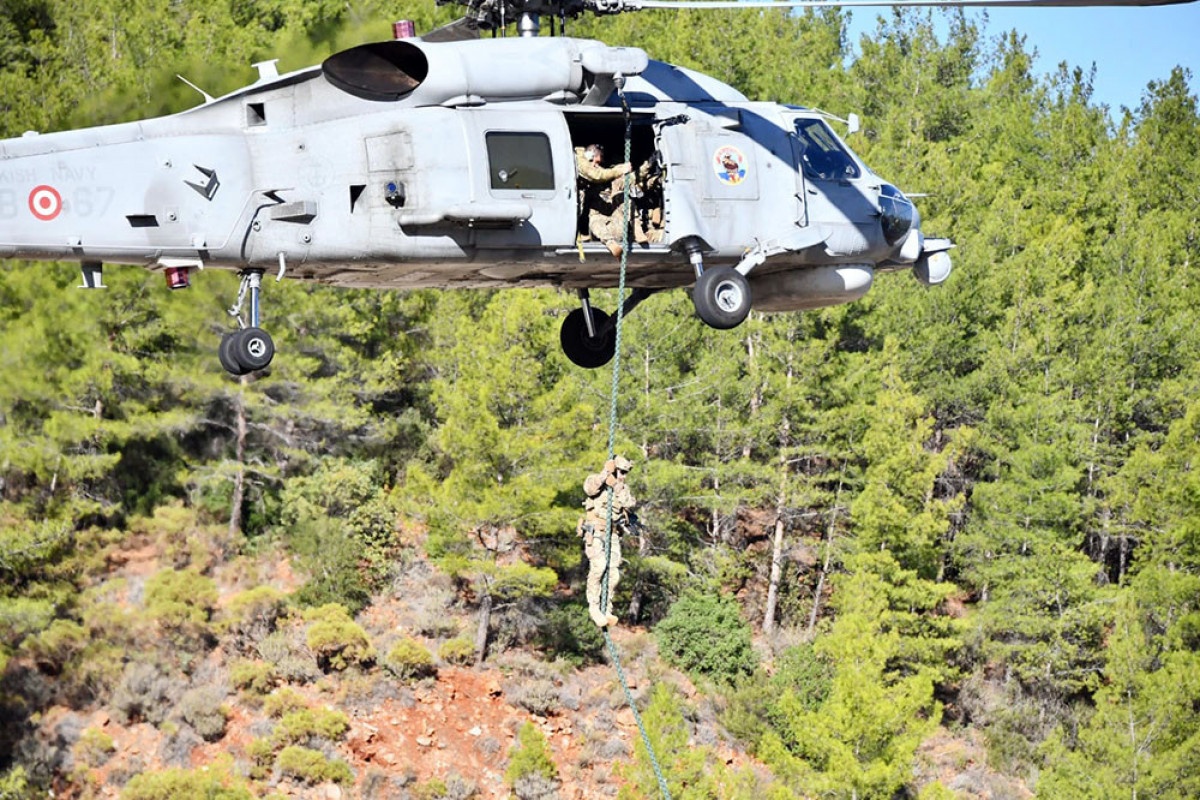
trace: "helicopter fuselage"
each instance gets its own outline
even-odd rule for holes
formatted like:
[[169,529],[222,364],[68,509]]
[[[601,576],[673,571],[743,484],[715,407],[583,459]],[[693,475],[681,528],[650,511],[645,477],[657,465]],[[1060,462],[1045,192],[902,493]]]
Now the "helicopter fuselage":
[[[617,162],[628,137],[635,162],[656,156],[661,164],[662,242],[630,248],[628,284],[646,288],[685,286],[695,280],[695,263],[735,266],[752,280],[756,309],[781,310],[849,302],[869,290],[875,271],[925,264],[925,282],[940,283],[949,269],[946,240],[924,240],[912,203],[874,174],[836,137],[819,111],[752,101],[711,77],[646,58],[643,52],[581,39],[499,39],[442,44],[403,40],[347,50],[320,66],[278,77],[267,65],[258,83],[180,114],[138,122],[0,141],[0,257],[141,265],[150,269],[253,268],[332,285],[385,288],[530,286],[599,287],[616,285],[619,264],[600,243],[581,241],[574,147],[602,141]],[[945,258],[931,271],[925,262],[937,252]]]

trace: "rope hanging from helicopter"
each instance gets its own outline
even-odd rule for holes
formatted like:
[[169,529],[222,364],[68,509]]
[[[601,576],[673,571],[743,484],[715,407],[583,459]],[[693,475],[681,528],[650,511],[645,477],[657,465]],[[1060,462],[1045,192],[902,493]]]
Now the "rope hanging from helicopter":
[[[618,415],[617,404],[618,399],[625,286],[630,238],[632,172],[627,172],[624,177],[622,250],[620,264],[612,373],[607,451],[610,460],[615,458],[615,438]],[[649,756],[659,789],[664,800],[671,800],[671,794],[653,746],[636,705],[622,667],[618,652],[612,639],[610,629],[605,627],[604,636],[611,659]],[[608,608],[609,581],[613,522],[613,486],[607,488],[607,504],[604,548],[605,566],[601,587],[600,608]],[[624,77],[617,74],[615,81],[625,120],[624,163],[631,163],[632,117],[624,90]]]

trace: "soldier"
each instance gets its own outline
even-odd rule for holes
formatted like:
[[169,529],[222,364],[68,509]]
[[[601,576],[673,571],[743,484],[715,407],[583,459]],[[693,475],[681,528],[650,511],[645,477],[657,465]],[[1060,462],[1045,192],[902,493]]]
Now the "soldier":
[[[628,459],[617,456],[605,463],[603,472],[588,477],[584,483],[586,513],[578,525],[578,532],[584,539],[585,553],[589,561],[589,570],[587,582],[587,594],[590,618],[602,629],[616,623],[617,619],[611,612],[612,600],[620,577],[619,570],[621,559],[620,534],[628,533],[637,520],[633,512],[636,502],[624,481],[632,465]],[[607,487],[612,487],[612,534],[607,563],[605,557],[606,526],[608,507]],[[608,576],[607,604],[601,609],[600,600],[606,567]]]
[[662,241],[665,233],[663,225],[663,171],[659,155],[655,153],[653,157],[642,164],[636,172],[637,208],[634,217],[634,239],[640,244],[658,243]]
[[575,147],[576,162],[578,171],[580,215],[587,214],[587,231],[595,238],[605,244],[614,257],[620,257],[622,252],[621,242],[624,217],[620,204],[615,202],[611,188],[612,182],[630,172],[632,168],[629,163],[623,163],[611,168],[603,167],[603,148],[597,144],[591,144],[586,147]]

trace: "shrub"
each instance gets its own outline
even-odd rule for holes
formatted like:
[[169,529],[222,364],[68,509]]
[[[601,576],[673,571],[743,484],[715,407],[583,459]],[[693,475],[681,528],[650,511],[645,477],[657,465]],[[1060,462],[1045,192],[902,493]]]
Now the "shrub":
[[455,598],[455,593],[437,584],[431,576],[422,583],[423,590],[419,596],[412,599],[416,606],[411,628],[414,632],[428,638],[443,639],[455,636],[459,633],[459,623],[448,611]]
[[251,761],[249,776],[255,780],[264,780],[269,777],[275,758],[275,744],[267,738],[255,739],[248,743],[245,749],[246,755]]
[[192,569],[182,570],[164,570],[153,576],[146,584],[146,614],[166,629],[186,638],[209,635],[208,619],[217,601],[217,591],[213,581]]
[[505,687],[505,693],[508,700],[513,704],[525,709],[538,716],[546,716],[559,706],[559,694],[552,680],[543,679],[524,679],[512,682]]
[[264,695],[272,689],[276,682],[276,674],[274,666],[268,663],[246,660],[235,663],[230,669],[230,679],[235,688],[244,690],[248,693],[255,696]]
[[477,796],[478,788],[475,783],[456,774],[452,773],[444,779],[431,779],[424,784],[415,786],[409,791],[414,800],[469,800]]
[[77,623],[63,619],[54,619],[47,628],[35,636],[28,637],[22,644],[21,651],[33,660],[42,672],[53,675],[60,674],[67,662],[82,651],[90,641],[87,631]]
[[751,629],[742,618],[736,601],[731,596],[692,594],[682,597],[673,604],[668,614],[655,629],[664,658],[670,663],[691,673],[705,676],[721,682],[731,682],[739,676],[753,672],[757,661],[751,643]]
[[173,768],[154,773],[145,773],[133,777],[125,787],[121,795],[122,800],[253,800],[254,796],[243,779],[233,773],[230,761],[226,758],[218,761],[209,767],[193,770]]
[[205,741],[216,741],[224,735],[228,715],[228,711],[223,705],[225,690],[215,686],[205,686],[186,692],[180,700],[179,709],[181,716]]
[[239,593],[231,598],[225,612],[231,619],[242,620],[265,619],[276,619],[287,610],[287,597],[282,591],[271,586],[263,585]]
[[224,613],[227,628],[231,633],[253,641],[260,640],[274,631],[277,622],[287,611],[287,599],[283,592],[270,586],[259,586],[235,595],[230,601]]
[[291,712],[305,708],[307,703],[301,694],[290,688],[286,687],[269,695],[264,698],[264,712],[271,717],[281,717]]
[[333,741],[340,739],[349,727],[347,716],[342,712],[331,710],[306,708],[289,712],[283,716],[272,737],[277,744],[292,744],[305,743],[314,738],[321,738]]
[[571,604],[553,609],[547,614],[539,632],[539,644],[549,658],[561,658],[578,667],[590,663],[600,662],[604,649],[604,639],[599,630],[591,620],[585,607],[578,604]]
[[557,768],[549,754],[545,738],[535,725],[529,722],[524,722],[518,731],[518,743],[510,752],[510,760],[504,776],[510,786],[515,786],[520,779],[532,776],[539,776],[548,780],[557,780]]
[[446,788],[443,796],[444,800],[470,800],[478,795],[478,790],[477,784],[455,773],[451,773],[445,780],[445,784]]
[[368,768],[359,788],[359,794],[360,800],[392,800],[396,798],[411,798],[405,787],[409,786],[414,780],[415,775],[410,767],[406,770],[385,770],[377,768]]
[[153,517],[136,517],[131,520],[129,526],[130,532],[156,538],[164,560],[177,568],[188,566],[205,569],[227,550],[230,544],[227,526],[202,524],[195,510],[175,502],[154,507]]
[[305,612],[305,619],[311,623],[307,633],[307,643],[324,669],[342,670],[353,664],[369,663],[376,656],[365,631],[351,619],[345,607],[331,603]]
[[47,628],[53,621],[57,612],[56,605],[52,600],[41,598],[35,599],[27,597],[0,597],[0,644],[15,647],[26,637]]
[[363,565],[371,563],[371,555],[365,545],[347,531],[344,521],[320,517],[303,517],[288,529],[287,544],[295,555],[297,565],[309,574],[311,578],[297,591],[294,600],[302,606],[317,606],[330,603],[338,603],[356,612],[367,605],[372,591],[379,581],[379,570]]
[[115,750],[113,738],[98,728],[88,728],[83,731],[74,749],[77,758],[89,766],[99,766],[106,762]]
[[160,730],[164,735],[160,742],[156,755],[164,767],[190,767],[192,763],[192,754],[196,748],[203,745],[203,739],[188,725],[180,726],[170,722],[165,722],[160,726]]
[[383,662],[383,666],[401,680],[406,680],[428,676],[436,674],[432,654],[425,646],[413,639],[407,638],[397,643],[388,653]]
[[331,781],[346,784],[353,782],[353,774],[349,766],[343,761],[326,759],[320,752],[299,746],[290,746],[284,748],[279,754],[276,762],[282,774],[313,784]]
[[413,787],[412,794],[415,800],[440,800],[446,795],[446,783],[438,779],[431,779],[427,782]]
[[513,793],[518,800],[558,800],[559,781],[548,779],[540,775],[534,774],[517,779],[513,784]]
[[475,651],[474,645],[469,639],[460,636],[447,640],[440,645],[438,652],[440,658],[445,662],[462,665],[470,663],[474,659]]
[[270,634],[258,644],[257,649],[259,655],[274,666],[279,677],[286,681],[307,682],[314,680],[321,674],[315,658],[307,648],[294,639],[292,632],[280,630]]
[[955,800],[960,797],[959,793],[949,789],[939,781],[936,780],[921,787],[918,794],[918,800]]
[[[833,668],[829,662],[817,655],[811,643],[805,643],[787,648],[777,660],[774,674],[768,677],[760,668],[752,675],[738,681],[734,690],[729,693],[722,721],[727,730],[750,745],[752,750],[756,749],[764,734],[773,729],[795,753],[802,749],[801,743],[795,741],[791,726],[787,722],[787,707],[795,708],[798,700],[799,707],[807,711],[815,711],[821,707],[832,686]],[[786,704],[781,701],[786,695],[789,699]]]
[[356,674],[345,675],[339,682],[340,693],[338,704],[340,708],[353,715],[364,713],[374,713],[381,705],[393,700],[400,700],[406,703],[412,695],[394,681],[375,671],[363,671]]
[[123,724],[141,720],[156,724],[163,721],[178,698],[182,687],[179,683],[161,674],[154,665],[145,663],[131,663],[126,668],[119,683],[110,700],[110,704],[119,722]]
[[27,771],[22,767],[18,765],[0,775],[0,798],[22,798],[32,794],[33,790],[29,783]]

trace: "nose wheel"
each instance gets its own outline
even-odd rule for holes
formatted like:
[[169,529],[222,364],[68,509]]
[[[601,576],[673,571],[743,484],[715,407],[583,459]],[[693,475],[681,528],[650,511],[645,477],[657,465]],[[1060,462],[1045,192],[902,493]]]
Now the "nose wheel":
[[275,347],[271,336],[259,326],[259,299],[261,288],[262,270],[251,270],[242,273],[237,302],[228,312],[241,323],[240,311],[248,295],[250,303],[250,325],[234,332],[223,336],[218,349],[218,357],[223,367],[232,375],[239,376],[267,368],[274,356]]

